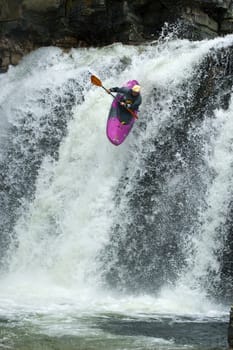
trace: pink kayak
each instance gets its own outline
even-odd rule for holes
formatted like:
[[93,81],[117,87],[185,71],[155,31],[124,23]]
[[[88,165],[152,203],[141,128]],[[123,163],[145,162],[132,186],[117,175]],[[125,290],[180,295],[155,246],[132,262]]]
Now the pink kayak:
[[[119,101],[121,100],[122,96],[121,94],[117,94],[115,99],[113,101],[110,110],[107,122],[106,132],[107,136],[111,143],[117,146],[123,143],[126,138],[130,132],[134,124],[135,120],[133,116],[129,123],[125,124],[121,122],[121,114],[119,106]],[[136,80],[132,80],[123,85],[126,87],[132,88],[135,85],[139,85],[138,81]],[[124,113],[129,113],[126,109]],[[135,110],[136,114],[138,113]]]

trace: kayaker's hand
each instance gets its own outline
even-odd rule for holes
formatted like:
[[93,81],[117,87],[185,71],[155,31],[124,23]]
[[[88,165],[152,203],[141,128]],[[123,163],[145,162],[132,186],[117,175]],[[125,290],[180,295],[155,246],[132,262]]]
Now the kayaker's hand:
[[120,102],[120,105],[125,106],[125,102]]

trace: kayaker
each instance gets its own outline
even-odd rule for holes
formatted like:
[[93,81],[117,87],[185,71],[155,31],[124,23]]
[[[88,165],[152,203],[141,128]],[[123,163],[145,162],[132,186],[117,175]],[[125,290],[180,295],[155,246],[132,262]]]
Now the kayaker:
[[114,92],[116,92],[123,96],[119,96],[119,101],[121,113],[122,117],[123,115],[122,121],[126,124],[128,124],[133,117],[131,113],[126,110],[129,109],[132,111],[138,111],[138,109],[142,101],[141,92],[140,94],[141,89],[140,85],[135,85],[131,88],[125,87],[114,87],[109,89],[108,91],[109,93]]

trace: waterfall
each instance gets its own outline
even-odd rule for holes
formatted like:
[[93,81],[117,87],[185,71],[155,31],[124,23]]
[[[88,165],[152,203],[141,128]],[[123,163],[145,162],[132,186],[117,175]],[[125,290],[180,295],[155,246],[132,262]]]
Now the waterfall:
[[[81,308],[107,307],[115,309],[114,294],[127,296],[136,294],[145,309],[150,305],[155,309],[164,308],[165,312],[176,312],[184,305],[183,312],[210,310],[208,300],[216,294],[217,286],[221,285],[221,272],[224,250],[229,233],[226,223],[230,211],[232,188],[231,184],[233,155],[231,143],[232,116],[231,88],[231,62],[233,35],[222,38],[197,42],[175,39],[133,47],[117,44],[102,48],[74,49],[68,54],[56,48],[40,49],[27,56],[22,62],[0,78],[1,92],[1,151],[2,179],[0,205],[2,226],[0,237],[2,244],[1,258],[2,262],[0,298],[10,305],[16,300],[25,305],[70,300]],[[90,72],[99,76],[106,87],[119,86],[129,79],[137,79],[142,86],[143,99],[139,119],[123,145],[115,148],[105,137],[106,120],[112,97],[90,83]],[[148,294],[143,302],[141,294]],[[200,300],[198,307],[193,297]]]

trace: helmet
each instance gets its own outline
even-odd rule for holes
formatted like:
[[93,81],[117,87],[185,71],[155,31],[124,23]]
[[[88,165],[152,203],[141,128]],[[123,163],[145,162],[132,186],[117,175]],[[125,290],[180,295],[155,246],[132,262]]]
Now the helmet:
[[136,93],[139,93],[141,88],[139,85],[135,85],[132,87],[132,91]]

